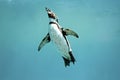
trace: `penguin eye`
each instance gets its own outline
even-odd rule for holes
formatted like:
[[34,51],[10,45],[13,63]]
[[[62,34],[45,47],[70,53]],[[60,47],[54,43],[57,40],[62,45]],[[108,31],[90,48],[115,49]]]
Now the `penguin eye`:
[[49,13],[51,14],[48,14],[49,18],[51,18],[55,19],[55,15],[53,13]]

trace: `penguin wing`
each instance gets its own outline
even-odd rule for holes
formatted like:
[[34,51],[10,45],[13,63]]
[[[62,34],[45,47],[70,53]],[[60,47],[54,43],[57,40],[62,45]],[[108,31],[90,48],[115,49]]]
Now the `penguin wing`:
[[71,35],[77,38],[79,38],[78,34],[72,30],[68,29],[66,29],[62,28],[62,33],[67,36],[67,35]]
[[41,49],[45,44],[50,42],[50,37],[49,32],[43,39],[39,45],[38,47],[38,51],[42,50]]

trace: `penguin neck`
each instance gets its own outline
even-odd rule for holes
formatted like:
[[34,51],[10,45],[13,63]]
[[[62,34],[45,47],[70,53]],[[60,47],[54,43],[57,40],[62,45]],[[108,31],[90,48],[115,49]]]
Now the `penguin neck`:
[[57,19],[49,18],[49,21],[52,22],[59,23],[55,20]]
[[50,22],[49,21],[50,26],[52,24],[56,24],[60,29],[61,27],[57,21],[55,20],[57,19],[49,18]]

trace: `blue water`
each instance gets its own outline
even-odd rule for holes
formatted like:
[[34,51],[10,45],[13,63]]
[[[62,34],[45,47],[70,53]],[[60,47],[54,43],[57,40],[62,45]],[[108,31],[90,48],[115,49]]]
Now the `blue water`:
[[[0,80],[120,80],[120,0],[0,0]],[[63,60],[58,51],[53,45],[54,44],[50,43],[43,47],[40,52],[36,51],[40,42],[47,33],[49,25],[48,27],[49,20],[46,12],[45,7],[52,9],[56,13],[59,18],[59,22],[63,27],[72,29],[79,34],[80,38],[79,39],[73,38],[75,37],[69,36],[68,38],[71,44],[76,61],[75,65],[71,64],[70,67],[65,68]]]

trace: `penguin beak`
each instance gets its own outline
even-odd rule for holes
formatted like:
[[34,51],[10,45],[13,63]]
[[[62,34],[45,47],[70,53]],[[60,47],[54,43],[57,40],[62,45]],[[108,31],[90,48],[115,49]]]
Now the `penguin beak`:
[[49,9],[46,7],[45,10],[47,11],[48,17],[54,19],[58,22],[57,16],[54,14],[56,13],[54,13]]
[[45,10],[46,10],[48,15],[55,15],[51,10],[46,7]]
[[51,12],[51,10],[46,7],[45,8],[47,12]]
[[49,18],[51,18],[56,19],[56,15],[50,10],[51,9],[45,8],[47,12]]

